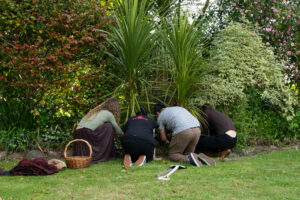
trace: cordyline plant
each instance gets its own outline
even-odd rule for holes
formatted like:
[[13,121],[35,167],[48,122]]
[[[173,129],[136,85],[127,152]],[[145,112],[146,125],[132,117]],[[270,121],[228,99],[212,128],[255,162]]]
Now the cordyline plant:
[[153,55],[151,56],[157,34],[153,33],[154,27],[153,19],[152,22],[148,13],[149,5],[145,0],[140,1],[136,0],[125,0],[123,1],[118,1],[117,8],[114,16],[116,24],[112,26],[109,34],[108,41],[112,46],[115,52],[115,54],[108,53],[112,59],[119,68],[120,74],[117,78],[121,82],[120,86],[115,89],[114,95],[123,98],[126,106],[126,120],[130,115],[134,115],[136,111],[140,108],[141,99],[148,99],[147,89],[150,85],[148,80],[146,78],[146,72],[152,64]]
[[193,105],[193,99],[198,91],[199,80],[199,76],[201,72],[202,66],[202,59],[201,50],[203,46],[201,44],[201,33],[197,27],[195,22],[189,23],[188,19],[187,14],[181,15],[182,14],[177,14],[173,21],[168,23],[165,23],[164,28],[164,32],[162,35],[164,46],[166,50],[167,56],[169,56],[169,62],[166,66],[171,76],[169,80],[169,88],[167,91],[169,98],[170,102],[172,102],[179,106],[184,107],[190,110],[194,115],[198,115],[197,109],[195,105]]

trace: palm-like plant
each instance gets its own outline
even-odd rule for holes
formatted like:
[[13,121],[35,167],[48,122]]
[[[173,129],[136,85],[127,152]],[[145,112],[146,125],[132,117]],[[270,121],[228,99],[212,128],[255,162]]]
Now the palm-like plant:
[[126,119],[131,115],[135,114],[136,110],[140,108],[138,100],[140,96],[147,97],[147,88],[149,83],[145,77],[145,72],[151,65],[152,56],[151,56],[155,41],[156,33],[151,33],[154,29],[154,25],[153,21],[149,20],[150,17],[148,13],[149,5],[145,0],[118,0],[115,16],[115,25],[111,27],[111,30],[109,34],[108,40],[115,51],[115,55],[110,54],[111,58],[119,67],[121,74],[119,78],[122,82],[120,86],[116,88],[115,95],[124,96],[127,107],[126,112]]
[[[195,97],[197,90],[197,86],[199,83],[199,73],[200,75],[202,57],[201,54],[201,35],[199,30],[196,26],[194,22],[189,23],[187,15],[183,15],[177,14],[172,23],[166,23],[165,30],[163,37],[164,44],[167,51],[170,57],[170,62],[168,68],[170,72],[171,76],[170,89],[169,91],[173,91],[172,95],[169,95],[170,101],[174,101],[178,105],[192,110],[194,106],[191,103],[192,98]],[[198,114],[195,111],[194,114]]]

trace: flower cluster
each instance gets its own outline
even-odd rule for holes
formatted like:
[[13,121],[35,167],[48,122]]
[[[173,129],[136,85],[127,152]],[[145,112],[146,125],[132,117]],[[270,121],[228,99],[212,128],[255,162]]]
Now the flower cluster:
[[297,51],[297,47],[296,42],[297,25],[299,25],[300,21],[297,15],[297,11],[299,8],[297,1],[293,0],[289,1],[278,1],[274,0],[270,1],[261,1],[249,0],[247,1],[229,1],[228,7],[231,18],[237,21],[242,21],[242,16],[244,16],[250,21],[257,25],[256,27],[258,27],[255,32],[261,35],[266,46],[272,46],[276,55],[278,56],[280,60],[286,66],[283,73],[286,73],[288,80],[294,82],[299,82],[300,77],[299,70],[299,62],[297,58],[299,55],[299,51]]

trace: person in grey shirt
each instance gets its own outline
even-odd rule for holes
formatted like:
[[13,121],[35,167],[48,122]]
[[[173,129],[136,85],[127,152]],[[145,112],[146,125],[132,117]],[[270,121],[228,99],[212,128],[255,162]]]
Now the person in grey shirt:
[[[169,144],[169,148],[168,157],[171,160],[176,162],[189,163],[198,167],[200,167],[203,163],[209,165],[215,165],[215,162],[211,159],[203,154],[196,155],[194,152],[197,144],[200,137],[200,123],[189,111],[184,108],[176,106],[177,107],[167,107],[163,104],[159,103],[155,105],[154,110],[158,117],[157,122],[159,127],[161,140],[167,144]],[[170,142],[166,136],[166,130],[172,131],[172,138]]]

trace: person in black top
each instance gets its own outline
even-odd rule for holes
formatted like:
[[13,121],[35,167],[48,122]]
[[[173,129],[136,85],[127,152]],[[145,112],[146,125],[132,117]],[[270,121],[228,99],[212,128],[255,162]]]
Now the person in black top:
[[155,130],[158,125],[154,120],[147,116],[147,111],[143,108],[141,108],[141,111],[137,113],[137,115],[130,118],[122,129],[125,134],[121,141],[121,143],[125,153],[124,160],[124,166],[131,166],[134,161],[136,166],[143,166],[146,162],[150,162],[153,158],[154,154],[154,150],[156,143],[154,138]]
[[216,110],[209,104],[205,104],[202,108],[202,116],[204,120],[201,124],[202,129],[202,133],[197,145],[196,150],[199,151],[209,153],[221,153],[219,154],[211,154],[211,155],[223,157],[230,152],[232,148],[236,145],[237,139],[236,134],[236,130],[232,121],[227,115]]

